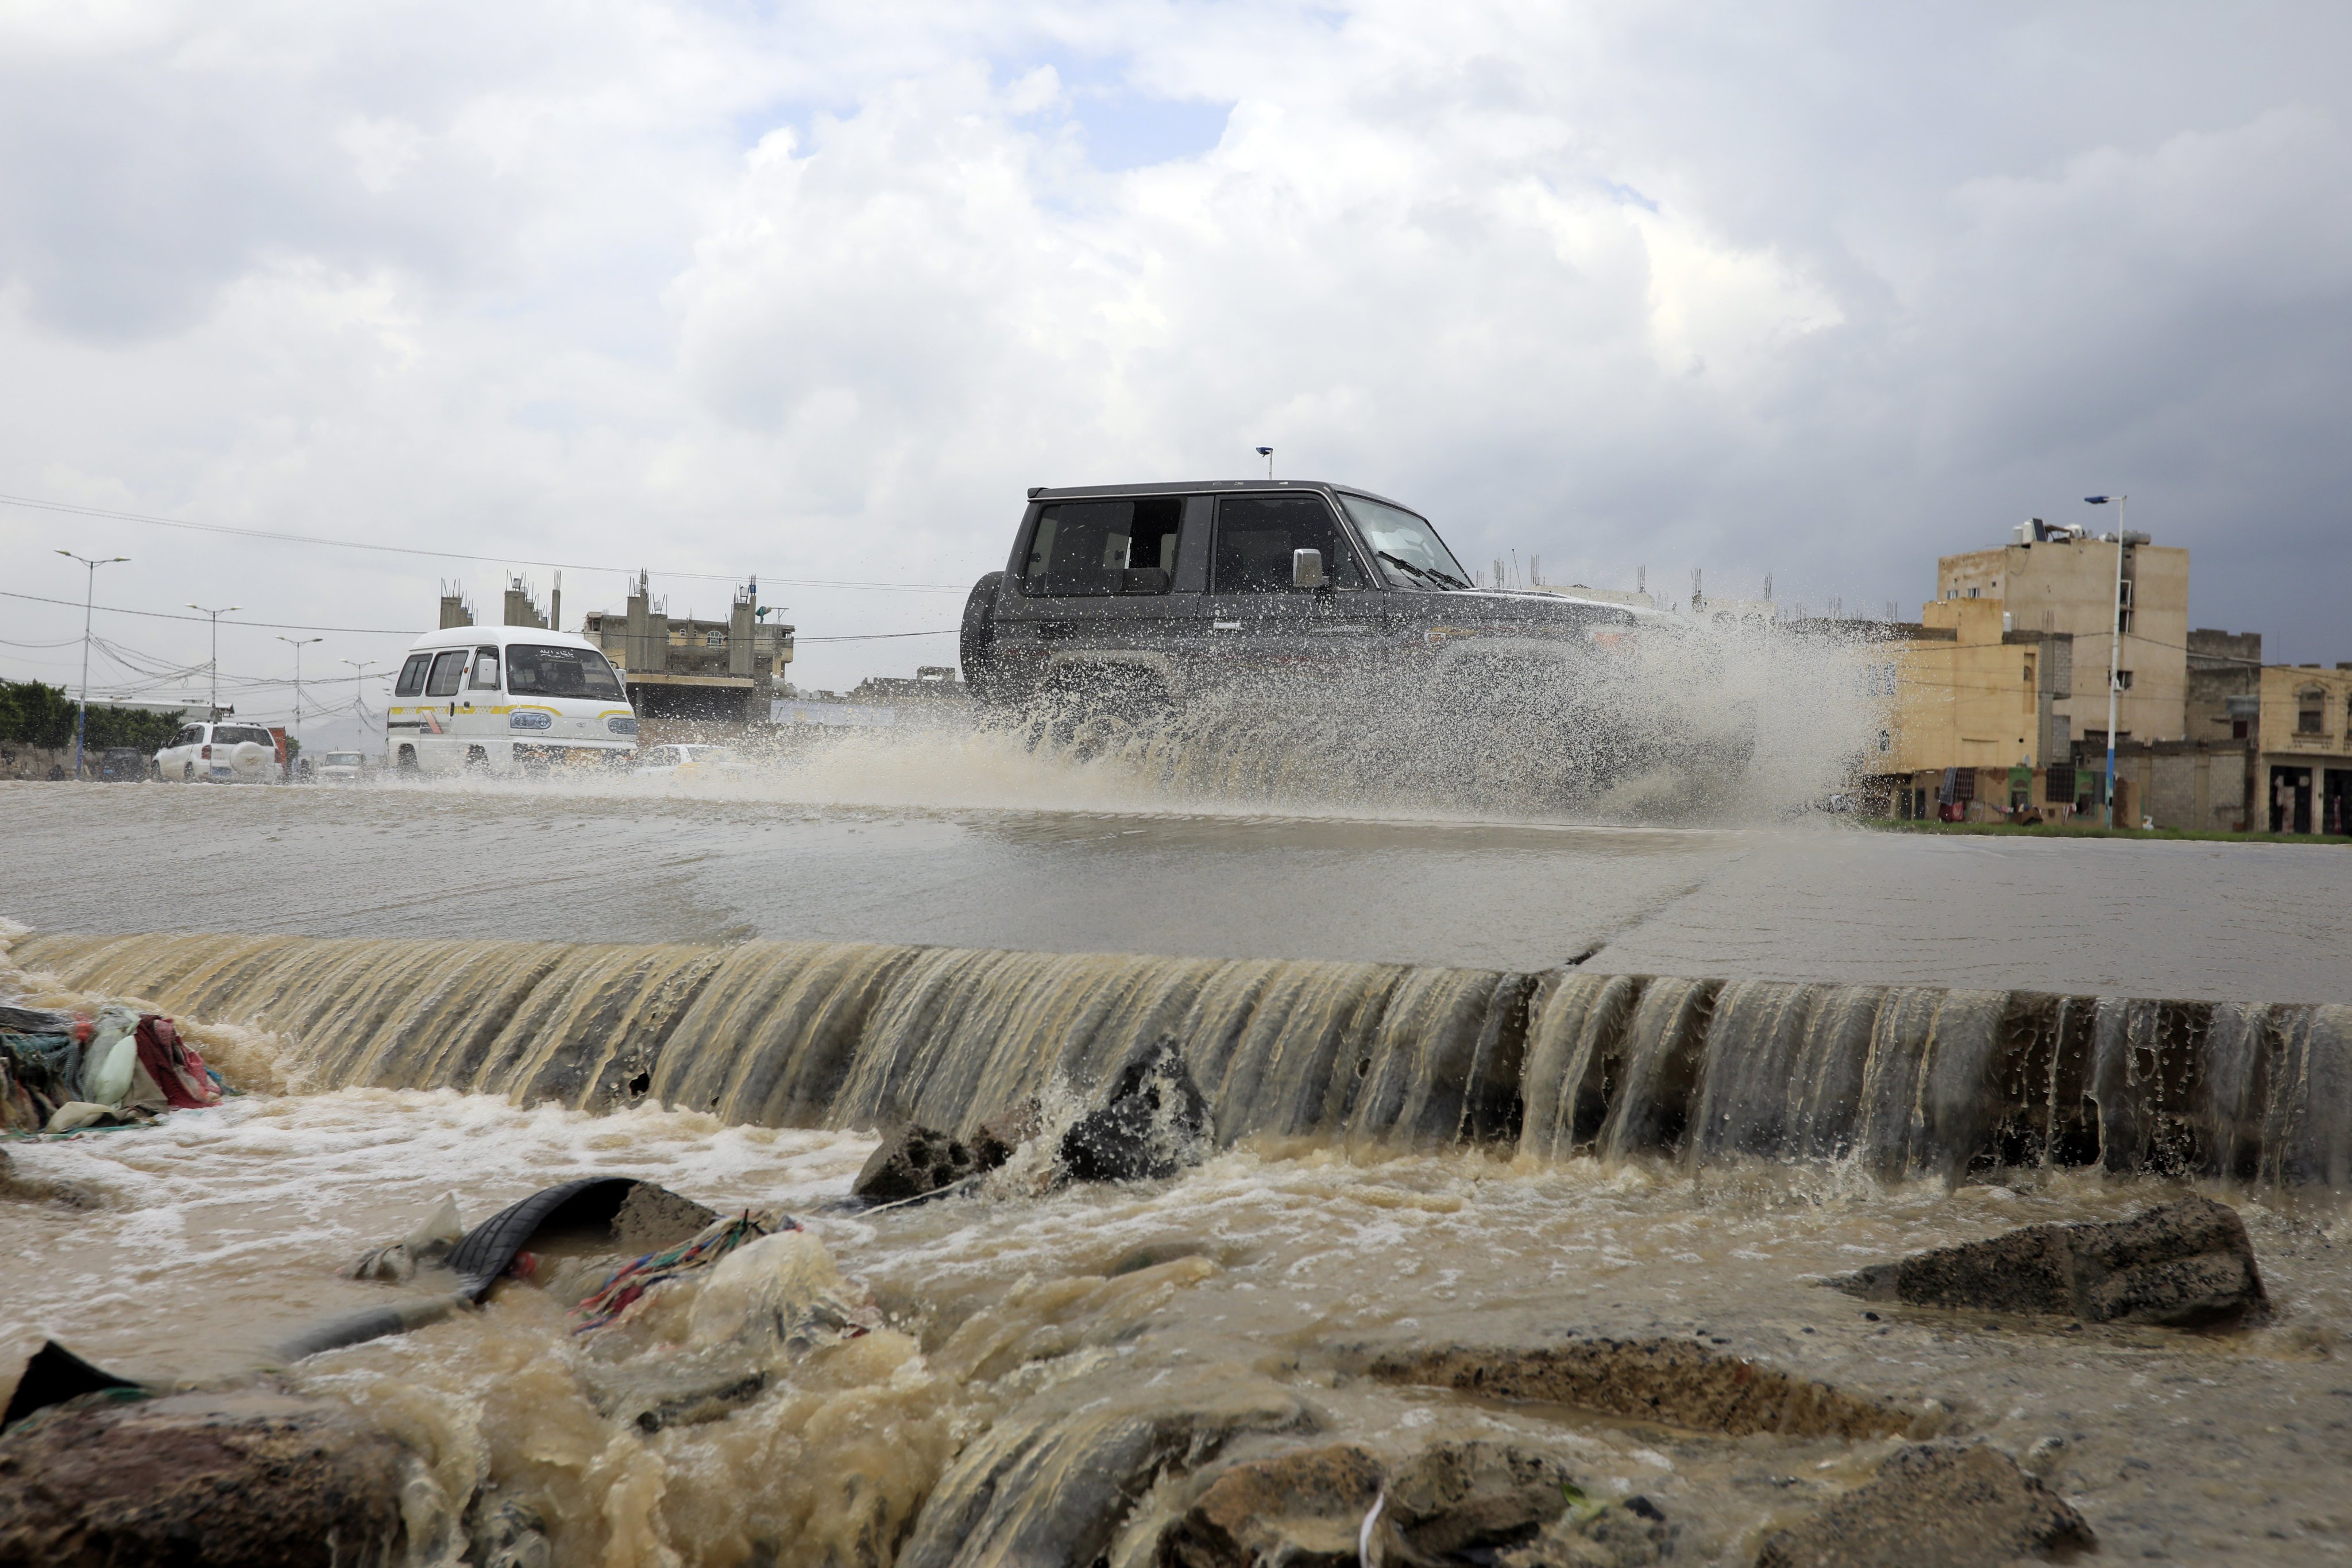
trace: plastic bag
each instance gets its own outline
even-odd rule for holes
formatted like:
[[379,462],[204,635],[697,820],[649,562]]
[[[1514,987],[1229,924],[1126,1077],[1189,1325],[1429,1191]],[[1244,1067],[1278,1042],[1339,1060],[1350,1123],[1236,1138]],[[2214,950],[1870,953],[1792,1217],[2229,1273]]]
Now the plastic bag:
[[108,1006],[98,1015],[95,1032],[84,1052],[79,1098],[86,1102],[110,1107],[119,1107],[130,1089],[138,1063],[135,1034],[138,1025],[138,1015],[126,1007]]

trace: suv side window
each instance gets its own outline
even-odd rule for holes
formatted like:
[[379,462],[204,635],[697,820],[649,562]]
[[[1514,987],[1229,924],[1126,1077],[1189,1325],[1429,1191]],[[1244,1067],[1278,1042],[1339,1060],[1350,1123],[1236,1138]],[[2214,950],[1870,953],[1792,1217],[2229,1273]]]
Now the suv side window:
[[1053,503],[1042,509],[1021,577],[1029,594],[1065,596],[1107,595],[1126,592],[1165,592],[1168,578],[1139,579],[1130,574],[1149,571],[1171,574],[1175,566],[1182,504],[1181,497]]
[[1363,588],[1362,570],[1335,517],[1318,496],[1310,495],[1221,497],[1218,505],[1213,562],[1213,590],[1218,593],[1292,592],[1293,551],[1310,548],[1321,552],[1328,583],[1339,590]]
[[469,684],[471,689],[496,691],[499,686],[499,655],[497,647],[485,646],[477,648]]
[[171,743],[174,747],[201,744],[204,738],[204,727],[199,725],[184,726],[178,731]]
[[432,657],[429,653],[417,653],[408,657],[403,666],[395,689],[395,695],[401,697],[415,697],[422,694]]
[[454,696],[457,692],[469,656],[463,648],[438,653],[435,658],[427,681],[425,694],[430,697],[444,698]]

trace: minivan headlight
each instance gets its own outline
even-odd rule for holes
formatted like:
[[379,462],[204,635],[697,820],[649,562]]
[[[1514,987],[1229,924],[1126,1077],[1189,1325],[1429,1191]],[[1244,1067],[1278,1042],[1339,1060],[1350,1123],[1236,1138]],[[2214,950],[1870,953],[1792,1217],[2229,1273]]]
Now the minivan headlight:
[[608,730],[615,735],[635,736],[638,731],[638,721],[634,716],[608,718]]
[[510,729],[541,731],[551,729],[551,716],[544,711],[519,710],[509,714],[509,723]]

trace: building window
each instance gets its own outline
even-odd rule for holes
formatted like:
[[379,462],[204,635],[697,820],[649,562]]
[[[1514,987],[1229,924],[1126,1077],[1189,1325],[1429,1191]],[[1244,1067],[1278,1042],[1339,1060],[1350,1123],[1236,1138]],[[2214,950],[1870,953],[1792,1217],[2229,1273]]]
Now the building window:
[[2298,694],[2297,733],[2316,735],[2324,732],[2325,691],[2318,688],[2307,688]]
[[1883,754],[1891,752],[1891,735],[1888,731],[1882,729],[1878,733],[1877,741],[1878,744],[1878,751]]
[[724,647],[724,634],[719,630],[711,629],[706,635],[706,646],[710,648],[719,648]]
[[2033,684],[2035,677],[2035,655],[2028,654],[2023,657],[2023,668],[2022,679],[2025,684],[2030,686]]
[[1979,590],[1976,587],[1972,586],[1968,589],[1968,597],[1972,598],[1976,598],[1979,596]]
[[2134,684],[2134,671],[2127,669],[2118,669],[2114,673],[2116,690],[2130,690]]

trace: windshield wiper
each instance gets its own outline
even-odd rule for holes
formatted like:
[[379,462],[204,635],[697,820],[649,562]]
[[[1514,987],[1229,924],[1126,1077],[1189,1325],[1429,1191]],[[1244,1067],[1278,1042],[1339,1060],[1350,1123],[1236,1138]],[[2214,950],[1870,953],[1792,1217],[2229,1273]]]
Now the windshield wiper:
[[1422,566],[1385,551],[1376,550],[1375,553],[1381,559],[1402,568],[1416,576],[1436,584],[1443,587],[1469,587],[1468,584],[1442,572]]

